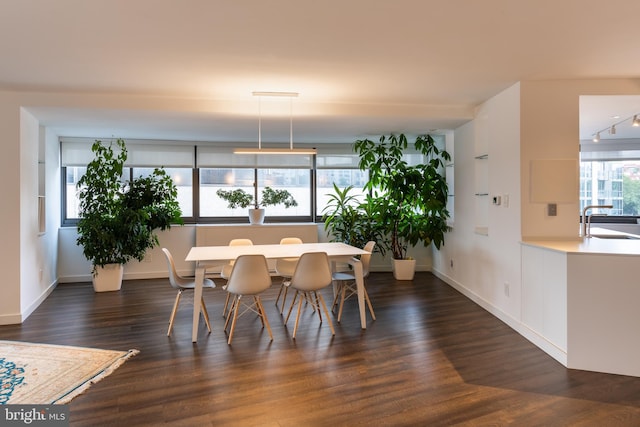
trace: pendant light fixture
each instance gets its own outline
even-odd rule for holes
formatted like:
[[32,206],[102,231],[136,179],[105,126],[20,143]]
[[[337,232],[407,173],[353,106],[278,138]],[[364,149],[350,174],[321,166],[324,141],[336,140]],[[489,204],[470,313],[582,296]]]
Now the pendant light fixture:
[[[298,92],[252,92],[253,96],[259,97],[258,104],[258,148],[238,148],[234,150],[234,154],[283,154],[287,155],[291,154],[298,155],[309,155],[316,154],[316,149],[296,148],[293,147],[293,125],[292,102],[293,98],[298,97]],[[289,148],[263,148],[261,138],[262,134],[261,129],[262,120],[261,101],[262,97],[289,97],[290,118],[289,141]]]

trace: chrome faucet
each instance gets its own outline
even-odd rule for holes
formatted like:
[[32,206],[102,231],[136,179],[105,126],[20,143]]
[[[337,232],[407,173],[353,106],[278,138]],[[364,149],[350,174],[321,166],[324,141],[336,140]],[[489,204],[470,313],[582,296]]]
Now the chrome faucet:
[[594,208],[608,209],[612,209],[614,205],[588,205],[583,209],[582,216],[582,236],[585,237],[591,237],[590,234],[590,224],[591,214],[589,217],[589,233],[587,233],[587,221],[586,214],[587,210]]

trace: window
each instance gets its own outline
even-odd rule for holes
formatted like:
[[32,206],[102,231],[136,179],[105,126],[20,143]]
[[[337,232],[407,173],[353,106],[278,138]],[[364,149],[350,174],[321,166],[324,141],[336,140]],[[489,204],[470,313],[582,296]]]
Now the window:
[[366,184],[368,177],[368,172],[356,169],[319,169],[317,172],[317,210],[316,215],[320,218],[329,200],[329,195],[334,193],[333,183],[334,183],[342,190],[349,186],[354,187],[349,194],[357,196],[360,195],[360,199],[364,201],[364,193],[361,188]]
[[351,144],[323,144],[318,150],[317,161],[316,184],[316,197],[317,201],[316,210],[316,214],[317,218],[321,218],[324,210],[329,200],[329,195],[334,193],[333,185],[334,183],[342,190],[349,186],[354,187],[350,194],[364,196],[362,188],[368,180],[368,171],[361,171],[358,167],[359,158],[354,152]]
[[[64,208],[64,218],[69,221],[77,220],[79,217],[79,200],[77,196],[77,183],[86,171],[86,167],[67,166],[62,168],[65,175],[64,197],[65,201]],[[184,168],[164,168],[176,185],[178,193],[178,201],[182,211],[183,217],[193,217],[193,199],[192,170]],[[141,176],[145,177],[152,173],[153,168],[125,168],[123,175],[122,182]]]
[[[123,182],[134,177],[149,174],[156,167],[163,167],[169,175],[173,178],[178,190],[178,200],[185,219],[193,216],[193,187],[192,178],[194,146],[183,143],[177,144],[164,141],[127,141],[128,156],[125,171],[123,171]],[[94,158],[91,149],[93,141],[83,138],[63,138],[60,144],[62,173],[64,178],[64,184],[62,189],[63,207],[63,225],[73,225],[79,217],[79,203],[76,186],[78,181],[86,171],[86,165]]]
[[[640,216],[640,152],[633,150],[620,150],[618,146],[613,144],[594,146],[587,144],[583,144],[581,153],[580,172],[580,214],[585,206],[592,205],[613,205],[613,209],[607,209],[597,213],[605,213],[609,216],[628,216],[635,217]],[[594,221],[607,220],[602,218],[594,218]]]
[[289,191],[297,202],[298,206],[287,208],[281,205],[268,207],[266,214],[271,217],[299,217],[298,220],[310,220],[311,204],[311,169],[285,169],[281,168],[265,169],[243,168],[199,168],[200,178],[200,206],[199,217],[241,218],[245,220],[247,216],[247,209],[229,209],[226,202],[215,193],[220,189],[228,190],[235,189],[241,189],[252,195],[254,194],[253,184],[257,172],[258,192],[258,200],[260,200],[262,190],[267,186],[276,189],[285,189]]
[[64,208],[64,219],[75,219],[79,218],[79,200],[76,194],[77,188],[77,183],[86,171],[86,167],[74,167],[70,166],[70,167],[63,168],[65,176],[64,194],[66,194]]
[[[177,189],[177,199],[181,209],[183,218],[193,217],[193,188],[192,169],[188,168],[164,168],[165,172],[171,177]],[[131,178],[139,177],[140,176],[145,177],[149,175],[153,172],[154,168],[131,168]]]
[[[172,178],[177,186],[179,202],[185,222],[247,222],[247,209],[229,209],[226,202],[216,195],[217,189],[233,189],[240,188],[253,195],[255,180],[258,185],[258,199],[265,186],[289,190],[299,205],[295,207],[269,206],[266,212],[267,221],[309,222],[319,220],[333,190],[333,183],[342,189],[353,185],[352,194],[362,194],[362,188],[368,180],[368,172],[358,169],[359,158],[353,151],[352,144],[319,144],[317,155],[287,155],[283,156],[263,155],[238,155],[233,153],[234,144],[191,144],[179,141],[126,140],[128,155],[123,181],[150,174],[155,167],[163,167]],[[63,225],[74,225],[78,218],[79,208],[76,184],[86,170],[86,165],[94,158],[90,148],[94,141],[86,138],[61,138],[61,161],[64,184],[62,189]],[[422,157],[408,149],[405,158],[410,163],[422,162]]]

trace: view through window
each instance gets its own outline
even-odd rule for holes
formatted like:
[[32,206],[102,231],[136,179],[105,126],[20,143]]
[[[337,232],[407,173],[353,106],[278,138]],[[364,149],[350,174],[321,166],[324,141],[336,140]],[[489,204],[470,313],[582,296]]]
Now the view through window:
[[581,161],[580,166],[580,213],[585,206],[592,205],[613,205],[613,209],[607,209],[600,212],[613,216],[640,216],[640,160],[630,160],[613,160]]

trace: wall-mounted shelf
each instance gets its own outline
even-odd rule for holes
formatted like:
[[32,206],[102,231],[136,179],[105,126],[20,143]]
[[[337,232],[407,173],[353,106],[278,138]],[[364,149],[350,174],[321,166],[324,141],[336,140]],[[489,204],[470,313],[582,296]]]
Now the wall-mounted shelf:
[[488,196],[490,195],[489,186],[489,162],[487,161],[489,157],[488,153],[482,153],[475,156],[475,180],[476,190],[474,194],[475,196],[475,223],[474,232],[479,235],[488,236],[489,212],[490,200]]
[[474,228],[474,232],[479,235],[488,236],[488,227],[484,226],[477,226]]

